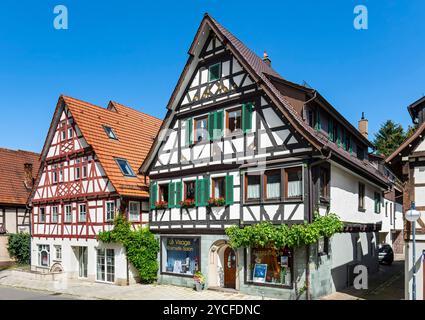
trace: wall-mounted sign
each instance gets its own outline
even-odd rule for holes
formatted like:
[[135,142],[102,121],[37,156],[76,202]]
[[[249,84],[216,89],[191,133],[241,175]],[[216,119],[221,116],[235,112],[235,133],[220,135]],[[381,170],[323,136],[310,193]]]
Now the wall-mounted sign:
[[197,239],[181,238],[167,238],[167,250],[176,251],[191,252],[194,250],[194,246],[197,245]]
[[267,264],[255,264],[255,266],[253,272],[253,281],[256,282],[265,282],[267,271]]

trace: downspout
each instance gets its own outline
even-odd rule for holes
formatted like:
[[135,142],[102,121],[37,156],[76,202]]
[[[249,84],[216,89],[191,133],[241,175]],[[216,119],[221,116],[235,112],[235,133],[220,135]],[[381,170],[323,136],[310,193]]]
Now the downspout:
[[30,214],[29,215],[30,218],[29,225],[30,243],[29,248],[30,252],[29,259],[30,269],[31,271],[32,259],[32,218],[33,214],[32,207],[27,204],[26,205],[26,209],[29,210]]

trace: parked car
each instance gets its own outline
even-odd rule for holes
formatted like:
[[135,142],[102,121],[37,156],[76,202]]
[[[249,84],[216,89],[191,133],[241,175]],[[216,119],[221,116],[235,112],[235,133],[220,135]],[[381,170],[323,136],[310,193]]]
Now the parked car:
[[384,263],[390,265],[391,265],[394,260],[394,254],[393,250],[389,244],[384,244],[380,246],[378,250],[378,258],[380,263]]

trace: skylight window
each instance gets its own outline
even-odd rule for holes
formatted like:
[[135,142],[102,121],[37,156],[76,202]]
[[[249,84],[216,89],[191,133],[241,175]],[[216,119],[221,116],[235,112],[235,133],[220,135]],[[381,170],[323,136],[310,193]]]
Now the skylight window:
[[123,159],[115,159],[120,169],[124,176],[136,177],[134,176],[136,176],[134,172],[129,164],[127,160]]
[[118,139],[114,131],[111,127],[107,126],[103,126],[104,129],[107,135],[110,139],[118,140]]

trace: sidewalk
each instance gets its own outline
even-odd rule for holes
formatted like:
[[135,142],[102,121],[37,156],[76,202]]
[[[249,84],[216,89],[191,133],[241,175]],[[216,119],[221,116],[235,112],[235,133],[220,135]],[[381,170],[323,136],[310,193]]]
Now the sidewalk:
[[0,286],[26,289],[68,295],[84,300],[96,299],[109,300],[261,300],[262,297],[246,295],[237,293],[229,293],[206,290],[201,292],[197,292],[193,289],[181,287],[164,285],[144,285],[138,284],[127,286],[118,286],[107,284],[96,283],[70,279],[54,280],[45,280],[33,279],[32,275],[28,273],[15,270],[6,270],[0,272]]

